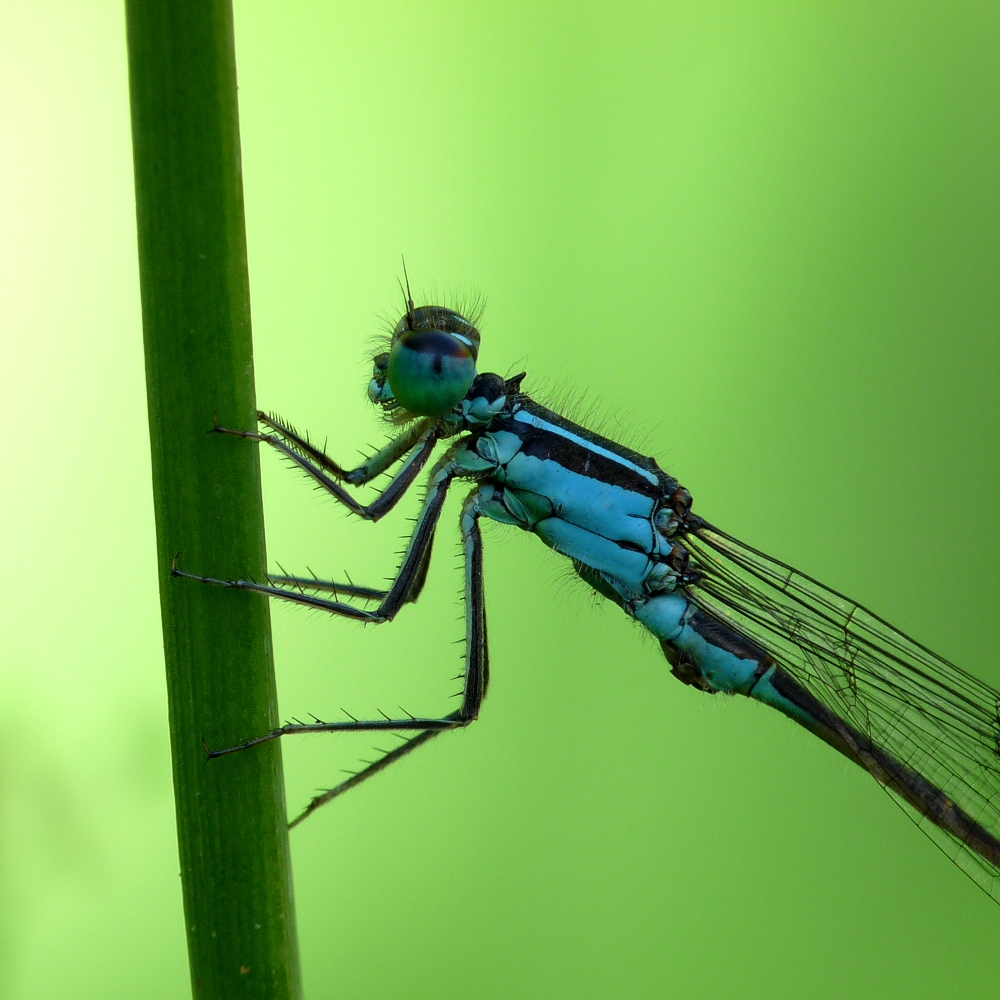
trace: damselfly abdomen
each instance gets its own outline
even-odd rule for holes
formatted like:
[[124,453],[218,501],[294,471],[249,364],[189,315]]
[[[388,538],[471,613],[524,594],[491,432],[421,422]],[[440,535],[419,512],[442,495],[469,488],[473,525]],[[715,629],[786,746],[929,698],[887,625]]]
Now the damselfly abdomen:
[[[427,573],[436,528],[447,493],[456,480],[471,484],[459,521],[465,560],[466,664],[461,708],[446,716],[289,724],[211,755],[230,753],[289,733],[380,730],[409,734],[399,746],[341,784],[315,798],[295,822],[446,730],[466,726],[477,718],[490,681],[480,522],[483,517],[530,531],[571,562],[582,579],[657,637],[677,679],[708,694],[742,695],[771,706],[812,732],[871,774],[983,890],[1000,900],[1000,693],[951,664],[856,603],[709,524],[694,512],[690,493],[651,459],[587,429],[532,400],[522,387],[523,374],[510,378],[476,371],[480,337],[476,322],[442,306],[415,307],[410,299],[385,352],[376,356],[368,395],[403,431],[356,469],[345,470],[286,423],[262,413],[263,431],[216,429],[223,433],[266,443],[283,454],[352,512],[375,521],[394,507],[443,441],[446,447],[431,468],[427,492],[397,575],[388,590],[282,575],[263,583],[203,577],[175,568],[175,575],[261,593],[365,622],[384,623],[419,596]],[[344,486],[361,486],[401,462],[384,491],[368,506],[359,503]],[[379,603],[375,611],[358,607],[352,599]]]

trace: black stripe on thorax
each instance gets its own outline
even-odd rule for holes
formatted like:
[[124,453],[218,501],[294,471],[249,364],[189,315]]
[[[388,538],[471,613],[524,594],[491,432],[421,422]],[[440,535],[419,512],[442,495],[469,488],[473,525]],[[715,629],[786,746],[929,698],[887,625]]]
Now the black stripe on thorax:
[[[654,459],[644,456],[572,422],[526,397],[521,397],[521,409],[555,427],[574,435],[585,443],[578,443],[556,432],[519,421],[511,414],[504,414],[493,421],[490,429],[507,431],[522,439],[522,453],[530,456],[553,461],[570,471],[656,499],[671,495],[677,486],[677,482],[661,470]],[[587,447],[588,442],[610,454],[604,454]],[[628,463],[638,467],[641,472],[629,467]]]

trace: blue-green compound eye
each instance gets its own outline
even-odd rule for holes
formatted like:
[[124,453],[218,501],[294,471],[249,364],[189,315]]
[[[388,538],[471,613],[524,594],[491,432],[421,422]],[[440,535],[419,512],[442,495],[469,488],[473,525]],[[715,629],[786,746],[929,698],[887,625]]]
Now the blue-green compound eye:
[[471,346],[446,332],[438,330],[416,330],[399,335],[393,344],[388,359],[387,379],[396,400],[410,413],[423,416],[444,416],[464,398],[476,376],[476,361]]

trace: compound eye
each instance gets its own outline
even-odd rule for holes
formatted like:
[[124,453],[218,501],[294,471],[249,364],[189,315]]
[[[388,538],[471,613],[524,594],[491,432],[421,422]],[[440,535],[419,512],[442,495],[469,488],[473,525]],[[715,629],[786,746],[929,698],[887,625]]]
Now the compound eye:
[[398,337],[393,344],[388,358],[387,379],[396,400],[410,413],[423,416],[444,416],[464,398],[476,376],[476,362],[470,346],[445,332],[434,330],[415,330]]

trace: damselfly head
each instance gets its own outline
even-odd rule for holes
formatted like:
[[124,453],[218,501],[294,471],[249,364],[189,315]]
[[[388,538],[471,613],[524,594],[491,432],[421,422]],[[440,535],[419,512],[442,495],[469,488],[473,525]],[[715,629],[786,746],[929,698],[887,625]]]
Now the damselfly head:
[[418,416],[446,416],[465,396],[477,375],[476,366],[481,336],[475,325],[456,311],[441,306],[423,306],[415,309],[409,302],[407,311],[394,328],[389,351],[373,358],[374,370],[369,392],[371,398],[389,408],[392,402],[410,414]]

